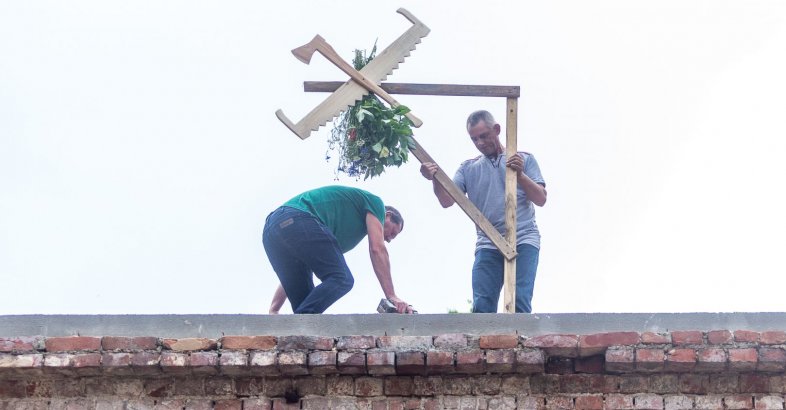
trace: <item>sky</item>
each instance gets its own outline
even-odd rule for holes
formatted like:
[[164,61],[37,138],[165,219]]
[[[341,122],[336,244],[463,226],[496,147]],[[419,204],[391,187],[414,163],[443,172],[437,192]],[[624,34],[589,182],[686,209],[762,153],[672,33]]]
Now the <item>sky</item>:
[[[273,113],[280,108],[296,122],[328,95],[303,92],[302,81],[346,81],[349,77],[318,54],[306,66],[289,53],[319,33],[348,61],[354,49],[384,48],[411,26],[396,10],[403,6],[432,29],[388,82],[520,86],[517,145],[537,158],[547,184],[548,202],[536,211],[543,240],[532,308],[534,313],[613,312],[732,312],[785,311],[786,160],[786,3],[778,0],[536,1],[227,1],[0,1],[0,314],[266,314],[277,280],[262,247],[261,234],[266,215],[298,192],[337,183],[369,190],[402,212],[406,228],[388,247],[396,293],[422,313],[468,312],[475,233],[473,224],[457,206],[441,209],[415,159],[367,182],[335,173],[336,161],[325,161],[330,124],[302,141],[281,124]],[[462,161],[478,155],[463,126],[469,112],[483,108],[504,119],[504,98],[395,96],[425,122],[414,137],[451,177]],[[372,313],[383,294],[371,268],[366,240],[345,256],[355,278],[355,288],[326,313]]]

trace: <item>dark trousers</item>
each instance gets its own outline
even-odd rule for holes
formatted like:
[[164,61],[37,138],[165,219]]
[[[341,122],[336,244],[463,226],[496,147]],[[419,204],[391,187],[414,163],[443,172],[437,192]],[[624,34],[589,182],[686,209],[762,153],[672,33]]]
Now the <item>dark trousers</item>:
[[[351,290],[354,280],[335,237],[330,230],[311,214],[291,207],[279,207],[267,217],[263,233],[263,243],[267,256],[283,287],[291,304],[294,313],[322,313],[331,305]],[[315,287],[313,279],[314,274],[322,282]]]

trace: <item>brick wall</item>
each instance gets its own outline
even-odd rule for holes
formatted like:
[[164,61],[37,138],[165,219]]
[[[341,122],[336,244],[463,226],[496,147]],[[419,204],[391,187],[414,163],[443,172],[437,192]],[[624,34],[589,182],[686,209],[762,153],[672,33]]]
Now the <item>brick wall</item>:
[[227,336],[219,339],[91,336],[45,338],[40,336],[0,338],[0,409],[325,409],[715,409],[784,409],[786,385],[786,331],[711,330],[662,333],[618,332],[582,335],[552,334],[529,337],[513,334],[480,335],[448,334],[429,336]]

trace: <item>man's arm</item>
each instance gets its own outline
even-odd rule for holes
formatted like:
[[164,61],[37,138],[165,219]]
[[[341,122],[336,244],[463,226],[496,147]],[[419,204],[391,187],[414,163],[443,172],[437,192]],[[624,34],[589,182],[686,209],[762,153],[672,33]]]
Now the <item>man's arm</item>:
[[269,310],[269,314],[278,314],[280,309],[283,305],[287,298],[287,296],[281,284],[279,284],[274,294]]
[[367,211],[366,218],[366,222],[371,263],[386,298],[392,302],[396,307],[399,313],[411,313],[411,309],[407,303],[396,296],[393,285],[390,266],[389,256],[385,244],[384,232],[382,223],[371,213]]
[[440,203],[443,208],[447,208],[453,205],[455,202],[445,189],[437,181],[434,177],[438,169],[438,165],[431,162],[426,162],[421,165],[421,174],[427,179],[432,181],[433,186],[433,190]]
[[517,172],[517,182],[524,192],[529,200],[541,207],[546,204],[547,194],[545,187],[535,182],[523,172],[525,163],[524,159],[519,155],[515,155],[507,160],[507,166]]

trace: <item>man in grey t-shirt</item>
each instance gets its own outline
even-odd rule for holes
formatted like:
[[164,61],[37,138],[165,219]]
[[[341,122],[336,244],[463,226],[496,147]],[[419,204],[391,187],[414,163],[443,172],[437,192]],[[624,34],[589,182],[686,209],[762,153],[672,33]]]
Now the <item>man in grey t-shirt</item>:
[[[523,152],[508,159],[499,138],[500,126],[488,111],[482,110],[471,113],[467,121],[467,130],[473,142],[482,155],[463,162],[452,180],[468,197],[503,236],[505,235],[505,167],[511,168],[517,172],[517,241],[516,278],[516,312],[531,312],[531,302],[538,262],[540,243],[540,236],[535,220],[534,204],[542,207],[547,199],[546,185],[536,160],[531,154]],[[472,274],[473,300],[473,313],[496,313],[504,278],[504,257],[479,228]],[[433,181],[434,192],[443,208],[451,207],[454,202],[447,192],[433,179],[438,168],[436,164],[428,162],[421,165],[421,172],[425,178]]]

